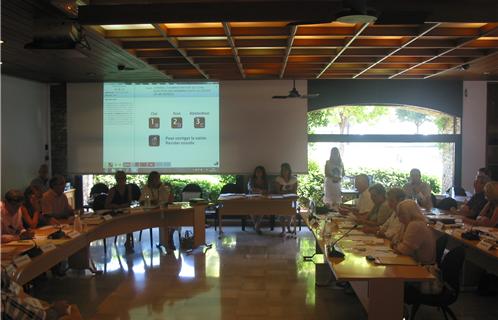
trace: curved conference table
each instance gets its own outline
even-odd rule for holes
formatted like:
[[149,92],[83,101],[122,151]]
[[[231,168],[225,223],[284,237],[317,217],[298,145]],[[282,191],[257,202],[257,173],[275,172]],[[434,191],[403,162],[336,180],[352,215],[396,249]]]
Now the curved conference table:
[[[206,205],[196,205],[192,207],[187,203],[181,203],[169,208],[153,208],[149,209],[139,208],[125,209],[125,213],[112,217],[106,216],[107,220],[102,216],[95,215],[81,233],[73,233],[71,238],[52,240],[45,237],[59,229],[53,226],[46,227],[35,230],[35,240],[25,240],[2,244],[2,265],[9,268],[13,277],[19,284],[23,285],[62,261],[68,259],[77,260],[83,268],[88,267],[89,251],[89,244],[96,240],[145,229],[158,227],[162,229],[160,233],[164,238],[167,234],[166,229],[171,227],[192,226],[194,230],[194,248],[205,244],[205,211]],[[46,251],[28,261],[23,261],[16,260],[28,249],[34,246],[35,242],[37,246]],[[67,234],[71,234],[73,227],[66,225],[63,229]]]

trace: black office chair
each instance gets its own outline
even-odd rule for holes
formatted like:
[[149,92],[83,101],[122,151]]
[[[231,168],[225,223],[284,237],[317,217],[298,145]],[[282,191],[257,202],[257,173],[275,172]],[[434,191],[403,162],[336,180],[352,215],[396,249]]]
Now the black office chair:
[[448,239],[448,236],[445,234],[441,236],[436,240],[436,263],[439,268],[441,268],[441,266],[442,258],[443,258],[447,243]]
[[185,186],[182,190],[182,201],[188,201],[192,199],[193,198],[201,198],[202,196],[202,189],[199,185],[194,183],[192,183],[185,185]]
[[449,306],[455,302],[459,296],[460,286],[460,274],[465,257],[464,247],[460,246],[450,251],[444,258],[441,264],[441,275],[444,286],[441,292],[437,294],[424,294],[411,287],[408,291],[405,287],[405,302],[412,305],[411,318],[413,320],[421,304],[440,308],[441,309],[446,320],[448,319],[448,315],[454,320],[456,320],[456,316],[450,308]]
[[465,189],[459,186],[452,186],[454,187],[450,187],[446,192],[448,194],[452,194],[452,193],[456,196],[466,196],[466,193]]
[[91,188],[90,192],[90,196],[92,196],[104,193],[104,194],[108,194],[109,193],[109,189],[108,186],[103,183],[97,183]]

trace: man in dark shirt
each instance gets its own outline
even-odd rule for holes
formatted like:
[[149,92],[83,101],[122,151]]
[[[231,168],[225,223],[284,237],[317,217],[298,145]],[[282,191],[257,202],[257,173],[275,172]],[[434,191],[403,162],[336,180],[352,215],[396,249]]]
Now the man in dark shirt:
[[456,213],[464,216],[468,218],[475,219],[479,214],[487,202],[484,193],[484,187],[486,183],[490,181],[490,178],[486,175],[477,175],[474,181],[474,194],[469,201],[460,208]]

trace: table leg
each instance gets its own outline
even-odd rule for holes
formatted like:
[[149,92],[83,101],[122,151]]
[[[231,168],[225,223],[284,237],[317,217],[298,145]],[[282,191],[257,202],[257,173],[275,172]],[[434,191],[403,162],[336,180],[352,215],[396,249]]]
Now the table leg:
[[199,207],[195,207],[194,216],[194,224],[193,228],[194,238],[194,247],[198,247],[202,245],[206,245],[205,228],[205,208],[200,206]]
[[223,216],[221,212],[221,209],[218,216],[219,228],[219,235],[221,238],[222,233],[223,235],[222,224]]
[[369,320],[398,320],[403,319],[404,291],[404,281],[393,279],[373,279],[368,281],[354,281],[350,282],[357,296],[367,311]]

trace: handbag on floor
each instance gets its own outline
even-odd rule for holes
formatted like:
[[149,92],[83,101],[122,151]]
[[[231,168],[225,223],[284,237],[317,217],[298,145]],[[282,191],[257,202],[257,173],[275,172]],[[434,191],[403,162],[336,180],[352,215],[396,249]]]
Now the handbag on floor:
[[184,236],[181,237],[180,241],[180,245],[181,249],[185,251],[188,250],[192,250],[194,245],[194,239],[193,234],[191,231],[187,230],[186,232],[185,230]]

